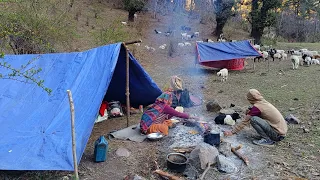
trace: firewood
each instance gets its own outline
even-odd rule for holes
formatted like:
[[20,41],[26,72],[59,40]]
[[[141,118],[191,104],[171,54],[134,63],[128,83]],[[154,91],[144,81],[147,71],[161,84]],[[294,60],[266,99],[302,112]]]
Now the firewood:
[[184,179],[177,176],[170,174],[159,169],[158,169],[153,172],[169,179],[170,180],[182,180]]
[[[236,148],[231,148],[231,151],[242,160],[243,160],[246,165],[249,165],[249,161],[248,158],[243,155],[236,150]],[[238,147],[236,147],[239,148],[240,150],[241,146],[240,148]]]

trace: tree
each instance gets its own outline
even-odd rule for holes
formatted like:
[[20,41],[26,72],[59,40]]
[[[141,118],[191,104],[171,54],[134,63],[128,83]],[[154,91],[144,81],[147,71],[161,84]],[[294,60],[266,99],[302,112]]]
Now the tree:
[[228,19],[234,14],[232,11],[232,7],[234,6],[235,2],[234,0],[215,0],[214,3],[215,10],[216,14],[216,23],[217,23],[214,34],[217,36],[218,36],[223,33],[223,29]]
[[142,11],[145,6],[147,2],[147,0],[123,0],[124,5],[124,9],[129,12],[128,17],[128,21],[134,22],[134,14],[137,12]]
[[251,24],[252,28],[251,31],[251,35],[255,40],[255,44],[261,44],[261,39],[265,27],[269,27],[275,24],[276,22],[276,9],[280,7],[281,7],[282,0],[252,0],[250,16],[251,16]]

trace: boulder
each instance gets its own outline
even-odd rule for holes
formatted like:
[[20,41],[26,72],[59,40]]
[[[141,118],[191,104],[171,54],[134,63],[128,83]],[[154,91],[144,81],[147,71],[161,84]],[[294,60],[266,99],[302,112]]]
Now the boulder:
[[206,104],[207,111],[213,112],[217,112],[221,110],[222,109],[218,102],[214,100],[210,101]]
[[222,109],[221,108],[220,113],[229,115],[235,113],[235,112],[236,111],[231,108],[225,108],[227,109]]
[[226,157],[222,155],[218,155],[217,158],[217,166],[220,171],[227,173],[233,173],[237,171],[237,168],[232,161],[227,158]]
[[225,142],[221,142],[219,146],[219,152],[227,157],[228,157],[232,155],[231,148],[231,143]]
[[216,158],[219,154],[218,150],[216,149],[217,148],[206,143],[202,142],[190,153],[190,160],[193,166],[197,168],[206,169],[208,163],[212,164],[216,163],[217,158]]

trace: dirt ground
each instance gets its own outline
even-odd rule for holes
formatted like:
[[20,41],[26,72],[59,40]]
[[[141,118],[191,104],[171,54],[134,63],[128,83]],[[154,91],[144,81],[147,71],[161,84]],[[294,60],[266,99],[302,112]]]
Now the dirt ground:
[[[223,106],[227,107],[232,103],[242,107],[249,105],[245,97],[247,90],[253,88],[259,89],[266,99],[277,107],[281,112],[285,116],[291,113],[299,118],[303,122],[298,125],[289,125],[288,135],[285,139],[272,148],[261,147],[250,144],[255,133],[249,126],[235,137],[248,143],[252,151],[248,156],[253,163],[248,166],[242,165],[237,174],[229,175],[218,172],[214,167],[207,174],[206,179],[304,179],[320,179],[320,97],[319,93],[320,83],[320,66],[301,67],[297,70],[292,70],[290,60],[270,62],[270,72],[267,68],[267,62],[256,63],[256,70],[252,70],[252,62],[250,62],[243,71],[231,71],[227,82],[222,83],[216,75],[216,71],[199,66],[194,64],[195,39],[189,42],[193,45],[189,47],[174,47],[173,57],[168,57],[168,49],[163,50],[158,48],[160,45],[172,42],[183,42],[180,37],[180,26],[185,25],[190,26],[195,31],[200,31],[200,36],[197,40],[210,37],[212,29],[211,25],[200,25],[197,21],[188,19],[188,15],[182,14],[170,16],[158,16],[158,19],[152,19],[150,14],[140,15],[139,18],[148,23],[141,36],[133,36],[143,40],[140,46],[130,45],[129,49],[135,54],[141,64],[161,89],[166,84],[170,76],[177,75],[184,80],[184,86],[193,93],[203,98],[204,103],[198,107],[186,109],[187,112],[205,116],[207,121],[213,120],[214,114],[206,111],[205,104],[210,100],[216,100]],[[166,169],[164,158],[168,151],[163,150],[166,143],[162,141],[152,142],[147,141],[140,143],[118,140],[109,140],[109,148],[107,162],[93,163],[94,141],[101,135],[106,135],[111,131],[126,128],[126,118],[115,118],[96,124],[87,145],[79,166],[80,172],[80,179],[97,180],[120,180],[130,174],[137,174],[148,179],[160,179],[152,172],[155,168],[154,160],[158,160],[161,169]],[[21,180],[28,179],[72,179],[72,172],[16,172],[0,171],[0,179],[17,179]],[[132,153],[128,158],[116,157],[115,152],[120,146],[126,148]],[[155,33],[154,29],[164,32],[169,26],[176,29],[175,35],[171,38]],[[140,116],[136,114],[130,118],[130,125],[138,124]],[[87,42],[85,46],[80,44],[76,48],[83,50],[95,43]],[[120,18],[125,18],[126,12],[110,10],[109,13],[114,14],[121,12]],[[145,45],[151,46],[155,48],[154,52],[146,50]],[[286,44],[281,44],[281,48],[288,50]],[[242,36],[237,39],[246,39],[247,37]],[[303,132],[306,127],[310,132]],[[89,30],[81,29],[89,34]]]

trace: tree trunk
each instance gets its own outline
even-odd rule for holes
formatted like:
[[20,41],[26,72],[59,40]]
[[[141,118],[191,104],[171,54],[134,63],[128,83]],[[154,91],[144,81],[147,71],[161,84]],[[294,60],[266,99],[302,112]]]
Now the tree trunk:
[[134,22],[134,17],[135,11],[129,11],[128,18],[129,23],[130,22]]
[[154,0],[154,13],[153,18],[156,19],[157,9],[158,0]]
[[252,18],[252,22],[251,37],[255,38],[254,39],[254,44],[261,44],[261,38],[263,34],[263,31],[265,27],[266,18],[267,14],[267,10],[264,4],[262,6],[260,10],[259,7],[259,3],[258,5],[259,0],[252,0],[251,13]]
[[227,21],[222,18],[218,18],[217,16],[216,21],[217,24],[216,27],[214,34],[215,36],[219,37],[219,35],[223,33],[223,29],[226,23],[226,22]]
[[251,35],[254,39],[254,44],[261,44],[261,39],[262,35],[261,31],[257,28],[254,28],[253,26],[251,33]]

